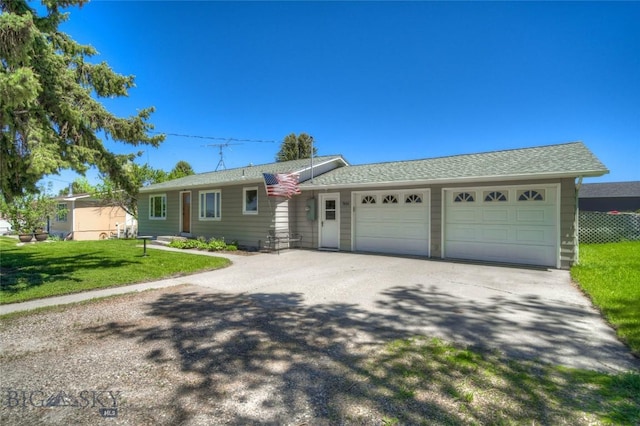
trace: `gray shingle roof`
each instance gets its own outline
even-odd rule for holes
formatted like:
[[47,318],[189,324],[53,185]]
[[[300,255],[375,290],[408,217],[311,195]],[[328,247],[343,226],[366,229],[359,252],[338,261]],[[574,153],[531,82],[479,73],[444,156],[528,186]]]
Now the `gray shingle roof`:
[[[213,172],[209,172],[192,175],[169,181],[151,185],[141,188],[141,192],[167,190],[179,188],[181,189],[214,185],[232,184],[244,181],[250,182],[263,179],[262,173],[287,173],[300,172],[310,167],[310,159],[292,160],[291,161],[248,166]],[[333,160],[342,159],[340,155],[324,156],[314,157],[314,165]]]
[[338,168],[315,178],[313,184],[307,182],[301,185],[301,189],[321,186],[343,186],[388,183],[469,180],[508,178],[518,178],[553,176],[599,176],[609,172],[606,168],[581,141],[563,144],[472,154],[418,160],[368,164]]
[[597,183],[583,184],[579,191],[579,198],[607,198],[630,197],[640,197],[640,181],[629,181],[627,182],[617,182]]

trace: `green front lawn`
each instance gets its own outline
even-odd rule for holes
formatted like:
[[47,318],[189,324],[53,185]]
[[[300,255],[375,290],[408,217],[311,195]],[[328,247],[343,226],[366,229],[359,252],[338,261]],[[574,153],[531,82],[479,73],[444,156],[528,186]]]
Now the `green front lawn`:
[[572,277],[591,298],[594,304],[599,307],[609,322],[615,327],[620,338],[627,343],[636,354],[640,355],[640,241],[603,244],[590,244],[580,245],[580,265],[574,266],[571,270]]
[[16,238],[0,237],[0,304],[5,304],[96,289],[149,281],[224,267],[231,263],[228,259],[216,257],[179,253],[149,249],[147,258],[142,256],[141,242],[136,240],[74,241],[45,242],[18,246]]

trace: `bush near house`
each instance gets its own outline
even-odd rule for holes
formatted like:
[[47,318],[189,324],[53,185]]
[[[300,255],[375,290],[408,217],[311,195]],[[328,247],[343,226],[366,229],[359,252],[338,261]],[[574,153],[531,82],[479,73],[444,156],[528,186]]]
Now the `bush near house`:
[[636,355],[640,356],[640,241],[627,241],[618,243],[596,244],[580,244],[580,264],[572,267],[571,272],[572,277],[599,308],[605,317],[616,330],[619,337],[628,344]]
[[170,242],[168,246],[173,248],[186,249],[194,249],[212,251],[237,251],[237,243],[233,243],[228,244],[222,239],[212,238],[208,240],[204,237],[199,237],[196,239],[175,239]]

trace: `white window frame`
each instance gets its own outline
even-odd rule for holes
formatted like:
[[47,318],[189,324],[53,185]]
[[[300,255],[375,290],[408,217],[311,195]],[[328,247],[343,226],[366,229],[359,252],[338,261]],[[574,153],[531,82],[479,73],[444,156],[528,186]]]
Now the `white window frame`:
[[[167,198],[166,194],[154,194],[149,196],[149,220],[166,220],[167,214]],[[161,199],[161,203],[159,215],[154,215],[155,211],[154,205],[155,207],[154,201],[157,197]]]
[[69,211],[67,203],[57,203],[56,210],[56,216],[55,218],[56,222],[59,222],[63,223],[68,221],[68,215]]
[[[198,217],[200,221],[221,221],[222,205],[222,195],[220,189],[216,189],[214,190],[207,190],[199,191],[198,202]],[[214,216],[206,216],[206,196],[210,194],[214,194],[214,212]],[[216,193],[218,197],[215,197]],[[203,198],[205,202],[203,204]]]
[[[246,215],[258,215],[259,193],[257,185],[256,187],[249,187],[243,188],[243,214]],[[247,192],[249,191],[255,191],[256,197],[255,210],[247,210]]]

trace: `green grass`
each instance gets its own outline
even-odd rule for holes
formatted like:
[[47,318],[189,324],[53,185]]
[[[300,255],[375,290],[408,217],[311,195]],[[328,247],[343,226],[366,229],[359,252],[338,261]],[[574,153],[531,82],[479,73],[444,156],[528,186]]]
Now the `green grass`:
[[12,303],[103,288],[143,282],[225,267],[230,263],[229,259],[148,249],[149,256],[143,258],[139,240],[61,241],[31,244],[18,246],[15,239],[0,236],[0,304]]
[[580,245],[580,265],[574,266],[571,270],[572,277],[591,298],[593,303],[599,307],[606,318],[616,329],[619,337],[628,344],[634,353],[640,356],[640,241],[615,243]]
[[[636,372],[625,372],[614,374],[547,365],[539,362],[508,359],[494,352],[471,349],[448,343],[436,338],[417,337],[391,342],[381,351],[371,356],[364,367],[365,373],[374,386],[368,391],[390,394],[397,403],[391,410],[385,410],[385,419],[394,419],[400,424],[598,424],[640,425],[640,374]],[[373,395],[365,395],[370,399]]]

